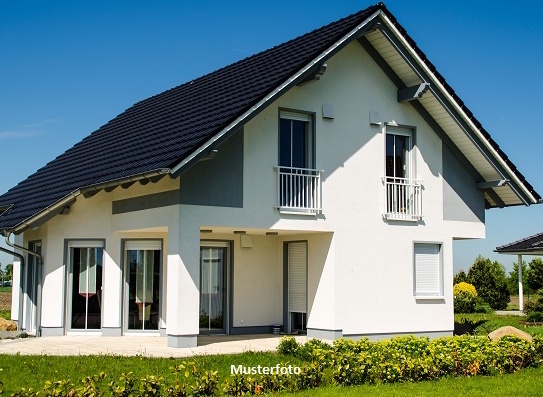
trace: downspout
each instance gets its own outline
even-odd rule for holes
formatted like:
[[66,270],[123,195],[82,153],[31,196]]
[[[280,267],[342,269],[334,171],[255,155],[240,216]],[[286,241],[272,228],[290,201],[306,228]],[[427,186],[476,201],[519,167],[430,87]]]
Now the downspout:
[[19,304],[17,322],[17,330],[20,331],[22,330],[22,307],[23,285],[23,272],[25,265],[25,261],[24,256],[14,251],[10,251],[0,246],[0,251],[1,251],[19,258],[21,262],[20,269],[19,292]]
[[[38,264],[37,291],[37,298],[36,307],[37,311],[36,322],[36,326],[37,336],[41,336],[41,289],[42,279],[43,257],[39,254],[26,248],[10,242],[9,239],[11,232],[4,231],[5,239],[6,244],[14,249],[17,249],[35,257],[39,260]],[[19,292],[20,292],[19,303],[18,331],[22,329],[23,294],[22,292],[24,276],[24,259],[22,255],[16,254],[17,257],[23,258],[22,261]]]

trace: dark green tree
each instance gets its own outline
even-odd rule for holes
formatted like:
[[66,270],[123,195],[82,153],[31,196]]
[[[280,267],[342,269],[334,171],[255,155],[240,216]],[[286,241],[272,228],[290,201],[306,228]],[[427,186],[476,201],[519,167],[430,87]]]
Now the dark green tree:
[[529,267],[527,273],[527,283],[532,291],[536,291],[543,288],[543,263],[542,259],[538,257],[533,259],[529,264]]
[[468,272],[467,277],[469,283],[475,286],[479,296],[495,310],[505,310],[510,299],[510,295],[503,265],[496,261],[492,262],[490,259],[478,256]]
[[461,270],[454,276],[453,281],[453,285],[455,285],[461,282],[467,282],[467,278],[466,273],[462,270]]
[[5,270],[4,270],[6,278],[11,280],[13,276],[13,264],[9,264],[5,266]]
[[[509,274],[508,281],[508,286],[510,294],[515,295],[519,294],[518,283],[518,263],[514,261],[512,270]],[[524,292],[529,293],[530,291],[527,284],[528,276],[526,261],[522,261],[522,280],[523,284]]]

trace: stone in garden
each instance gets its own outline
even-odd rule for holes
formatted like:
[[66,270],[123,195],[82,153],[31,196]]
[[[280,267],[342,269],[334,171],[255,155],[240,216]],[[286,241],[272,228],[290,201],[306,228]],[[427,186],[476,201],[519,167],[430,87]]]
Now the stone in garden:
[[533,340],[532,336],[527,333],[516,328],[511,326],[505,326],[497,329],[489,334],[487,335],[492,341],[496,341],[500,339],[505,336],[513,336],[527,341],[531,343]]
[[16,331],[17,329],[17,324],[14,322],[0,317],[0,330],[11,331]]

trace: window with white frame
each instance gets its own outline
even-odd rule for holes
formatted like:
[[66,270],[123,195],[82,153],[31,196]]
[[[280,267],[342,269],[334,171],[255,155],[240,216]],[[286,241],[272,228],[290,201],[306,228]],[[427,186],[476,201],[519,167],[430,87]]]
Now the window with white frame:
[[321,171],[315,169],[315,136],[313,115],[306,113],[300,113],[281,111],[279,123],[279,139],[278,178],[278,208],[282,213],[311,214],[320,213],[322,209],[321,196]]
[[412,162],[413,131],[408,128],[393,127],[387,126],[386,130],[385,145],[385,175],[383,179],[385,187],[385,217],[390,219],[405,220],[417,220],[422,217],[421,184],[414,176],[415,172]]
[[443,297],[443,274],[441,248],[441,244],[433,243],[414,243],[414,293],[415,297]]

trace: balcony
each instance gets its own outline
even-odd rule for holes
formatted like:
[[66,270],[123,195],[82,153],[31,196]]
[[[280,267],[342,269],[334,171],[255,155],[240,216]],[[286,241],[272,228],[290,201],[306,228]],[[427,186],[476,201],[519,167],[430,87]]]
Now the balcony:
[[294,214],[302,214],[315,215],[322,212],[322,196],[321,175],[323,171],[312,169],[285,167],[276,167],[278,176],[278,208],[281,213]]
[[386,219],[412,221],[419,221],[422,217],[422,181],[413,179],[390,177],[382,177],[385,188],[385,212],[383,215]]

